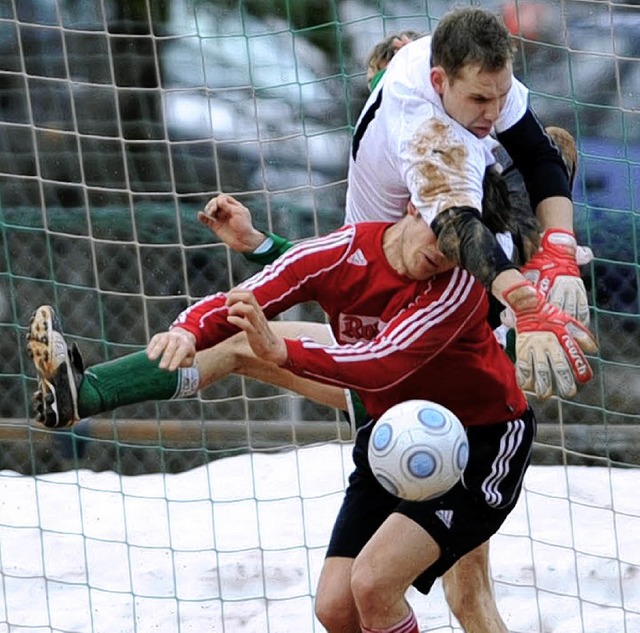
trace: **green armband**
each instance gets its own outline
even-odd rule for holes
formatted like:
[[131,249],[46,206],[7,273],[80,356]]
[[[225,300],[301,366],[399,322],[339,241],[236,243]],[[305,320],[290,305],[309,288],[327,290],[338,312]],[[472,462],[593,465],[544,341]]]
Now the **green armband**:
[[292,242],[284,238],[272,233],[265,233],[268,241],[270,241],[266,248],[243,254],[248,261],[264,266],[272,263],[281,255],[294,245]]

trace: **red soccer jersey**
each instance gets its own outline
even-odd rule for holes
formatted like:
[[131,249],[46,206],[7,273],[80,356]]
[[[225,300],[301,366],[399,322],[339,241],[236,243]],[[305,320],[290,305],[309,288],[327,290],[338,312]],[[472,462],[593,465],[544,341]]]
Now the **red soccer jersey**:
[[[287,340],[289,358],[285,367],[296,374],[328,384],[354,389],[360,397],[368,413],[376,418],[393,405],[409,399],[428,399],[448,407],[468,426],[503,422],[520,416],[528,405],[517,383],[513,365],[497,342],[487,321],[488,301],[484,288],[466,271],[456,268],[425,281],[415,281],[399,275],[389,264],[382,250],[383,233],[390,224],[377,222],[348,225],[324,237],[304,241],[290,249],[273,264],[239,286],[252,291],[269,319],[299,303],[315,299],[327,313],[338,345],[320,345],[309,339]],[[226,320],[225,293],[218,293],[200,301],[182,313],[174,323],[196,335],[198,349],[209,347],[237,332]]]

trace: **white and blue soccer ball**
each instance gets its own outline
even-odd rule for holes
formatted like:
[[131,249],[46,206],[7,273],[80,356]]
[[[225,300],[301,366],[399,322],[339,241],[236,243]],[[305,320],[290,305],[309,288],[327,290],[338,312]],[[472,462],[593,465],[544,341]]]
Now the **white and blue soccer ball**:
[[469,452],[468,440],[463,426],[457,416],[448,409],[436,403],[425,400],[408,400],[392,407],[377,420],[370,437],[368,453],[369,462],[374,474],[383,487],[392,494],[403,499],[417,501],[435,498],[450,490],[460,479],[468,460]]

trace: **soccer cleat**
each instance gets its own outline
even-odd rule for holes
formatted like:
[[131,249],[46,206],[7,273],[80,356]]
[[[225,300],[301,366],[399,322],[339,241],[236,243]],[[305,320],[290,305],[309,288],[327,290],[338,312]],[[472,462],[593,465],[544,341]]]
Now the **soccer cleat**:
[[65,342],[61,326],[53,307],[46,304],[36,309],[31,318],[27,338],[28,353],[34,364],[38,375],[38,390],[34,392],[33,398],[36,420],[50,428],[61,428],[70,426],[79,420],[77,390],[83,378],[84,368],[80,353],[75,344],[69,348]]

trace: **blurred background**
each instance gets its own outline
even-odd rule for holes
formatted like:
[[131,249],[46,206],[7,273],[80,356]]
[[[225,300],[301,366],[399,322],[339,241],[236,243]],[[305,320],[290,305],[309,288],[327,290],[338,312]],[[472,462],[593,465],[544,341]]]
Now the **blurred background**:
[[[89,365],[143,347],[152,333],[165,328],[188,303],[214,290],[226,290],[256,269],[218,243],[196,221],[196,211],[219,192],[234,194],[253,210],[257,226],[299,239],[327,232],[342,223],[347,161],[352,129],[367,94],[364,63],[372,46],[388,34],[405,29],[428,32],[453,4],[442,0],[331,0],[177,0],[162,2],[139,0],[0,0],[0,347],[0,443],[0,467],[27,472],[53,470],[76,464],[138,472],[181,469],[233,450],[304,442],[302,423],[314,422],[312,440],[348,437],[350,430],[340,415],[267,386],[232,377],[187,401],[129,406],[105,417],[106,427],[84,422],[71,433],[53,434],[33,427],[30,397],[36,383],[23,340],[32,310],[45,301],[57,306],[70,340],[79,344]],[[550,0],[516,3],[491,1],[479,3],[501,13],[514,36],[517,75],[530,87],[532,105],[545,125],[565,126],[577,139],[581,160],[575,190],[577,235],[597,256],[583,271],[591,299],[593,327],[602,345],[593,362],[597,377],[571,402],[536,403],[543,427],[538,460],[638,464],[637,426],[640,401],[638,267],[640,179],[640,8],[638,4],[584,0]],[[124,423],[131,419],[152,421],[153,435],[127,444]],[[292,318],[323,319],[316,307],[303,306]]]

